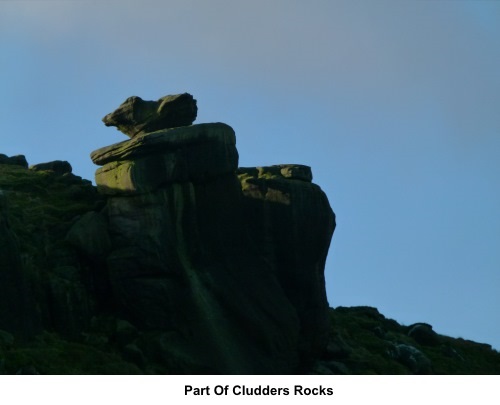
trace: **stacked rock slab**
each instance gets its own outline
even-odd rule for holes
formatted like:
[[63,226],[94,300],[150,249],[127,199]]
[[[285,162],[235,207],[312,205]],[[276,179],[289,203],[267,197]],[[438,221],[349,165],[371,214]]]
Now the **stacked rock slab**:
[[149,192],[169,183],[180,183],[190,181],[202,181],[235,171],[238,163],[238,156],[235,146],[235,133],[229,126],[219,123],[212,123],[167,129],[137,136],[130,140],[119,143],[94,151],[91,155],[93,162],[104,166],[96,171],[96,182],[99,190],[105,194],[132,194]]
[[138,327],[152,336],[144,352],[159,359],[177,373],[218,373],[239,374],[296,372],[303,363],[324,349],[328,330],[326,297],[323,272],[326,255],[335,224],[334,215],[323,192],[311,182],[310,168],[297,165],[285,165],[268,168],[239,169],[234,130],[226,124],[212,123],[162,129],[137,135],[130,140],[96,150],[91,156],[94,163],[104,166],[96,171],[97,190],[108,196],[107,211],[112,249],[106,261],[114,295],[125,316]]
[[122,132],[128,136],[133,137],[139,134],[153,132],[161,129],[191,125],[196,118],[197,112],[196,100],[188,93],[165,96],[156,101],[145,101],[136,96],[130,97],[124,102],[113,112],[105,116],[103,120],[106,126],[115,126]]

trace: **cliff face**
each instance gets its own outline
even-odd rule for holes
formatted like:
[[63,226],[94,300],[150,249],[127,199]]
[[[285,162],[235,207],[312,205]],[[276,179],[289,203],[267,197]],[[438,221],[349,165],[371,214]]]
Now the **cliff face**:
[[[114,320],[130,331],[118,346],[141,364],[154,362],[169,373],[293,373],[311,364],[324,350],[328,341],[329,322],[324,280],[324,266],[336,219],[325,195],[313,182],[310,168],[298,165],[284,165],[259,168],[239,168],[235,134],[232,128],[222,123],[190,125],[196,115],[196,102],[190,95],[167,96],[156,102],[146,102],[136,97],[130,98],[115,111],[104,118],[106,125],[115,125],[132,139],[94,151],[91,155],[93,162],[101,166],[96,172],[97,192],[87,201],[95,206],[84,206],[57,232],[47,224],[43,230],[48,237],[31,242],[28,234],[22,244],[47,253],[46,257],[34,257],[29,264],[22,262],[23,253],[16,248],[16,236],[9,231],[7,213],[3,212],[3,256],[5,284],[15,296],[6,296],[3,307],[7,309],[0,319],[0,328],[32,337],[44,330],[53,330],[71,339],[103,337],[103,332],[94,326],[103,314],[110,314]],[[52,162],[20,169],[33,176],[44,176],[58,183],[72,168]],[[13,321],[32,318],[33,327],[27,329]],[[21,302],[19,297],[34,297],[33,302]],[[78,187],[86,186],[85,182],[77,179]],[[18,309],[13,317],[9,305]],[[180,123],[186,126],[160,128]],[[36,292],[31,294],[29,285],[35,286]],[[21,316],[20,311],[26,311],[30,316]]]
[[311,360],[325,349],[328,331],[328,304],[326,299],[323,272],[327,251],[335,225],[333,213],[324,194],[318,186],[312,184],[310,169],[303,166],[288,165],[268,168],[239,169],[234,130],[225,124],[215,123],[167,129],[135,136],[130,140],[92,152],[93,163],[105,165],[96,172],[97,189],[108,197],[105,215],[109,225],[109,235],[112,247],[106,261],[114,297],[123,315],[142,330],[158,331],[161,357],[178,369],[187,372],[259,373],[289,373]]

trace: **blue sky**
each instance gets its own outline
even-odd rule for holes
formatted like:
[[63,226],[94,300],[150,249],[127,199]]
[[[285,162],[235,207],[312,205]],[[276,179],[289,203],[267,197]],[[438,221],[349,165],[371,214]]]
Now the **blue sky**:
[[30,164],[58,159],[69,160],[76,174],[92,180],[96,168],[88,157],[92,150],[126,139],[120,132],[102,125],[101,118],[132,94],[147,99],[188,91],[198,100],[198,123],[222,121],[235,128],[241,166],[298,163],[313,166],[314,181],[324,189],[338,218],[326,270],[327,292],[331,306],[371,305],[404,325],[422,321],[432,324],[439,333],[488,343],[500,350],[500,43],[500,1],[384,1],[284,0],[214,1],[43,1],[4,0],[0,2],[0,154],[25,154]]

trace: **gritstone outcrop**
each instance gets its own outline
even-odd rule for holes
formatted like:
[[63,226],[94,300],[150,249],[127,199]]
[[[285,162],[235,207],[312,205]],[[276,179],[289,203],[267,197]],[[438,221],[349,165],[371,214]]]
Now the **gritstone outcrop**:
[[324,264],[335,225],[335,219],[325,194],[313,183],[310,168],[298,165],[283,165],[264,168],[239,168],[235,134],[230,126],[219,122],[162,129],[137,135],[132,139],[94,151],[91,156],[94,163],[104,166],[96,171],[96,183],[100,193],[107,195],[107,217],[112,248],[106,260],[114,296],[125,316],[140,329],[156,331],[161,356],[181,372],[259,373],[291,373],[324,351],[328,332],[328,309],[324,281]]
[[440,335],[426,322],[403,326],[370,307],[328,308],[324,283],[324,265],[336,220],[325,195],[312,181],[311,168],[296,164],[239,168],[235,133],[231,127],[223,123],[193,124],[197,112],[196,101],[187,93],[149,102],[133,96],[103,120],[108,125],[115,125],[132,139],[96,150],[90,157],[100,167],[96,172],[96,185],[73,174],[69,162],[58,160],[29,166],[25,157],[0,155],[0,374],[163,374],[232,373],[397,374],[500,374],[500,354],[489,345]]

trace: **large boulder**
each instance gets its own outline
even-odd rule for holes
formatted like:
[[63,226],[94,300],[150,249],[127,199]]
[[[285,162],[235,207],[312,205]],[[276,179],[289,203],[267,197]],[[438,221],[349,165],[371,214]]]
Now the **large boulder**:
[[246,237],[238,182],[234,176],[227,175],[206,183],[173,183],[156,191],[145,194],[112,197],[108,201],[111,234],[115,248],[107,261],[115,297],[131,321],[142,329],[164,331],[160,338],[161,357],[169,364],[175,365],[177,372],[192,373],[204,372],[227,373],[289,373],[298,366],[298,342],[299,324],[295,309],[280,286],[274,271]]
[[171,95],[165,96],[156,101],[146,101],[136,96],[129,97],[113,112],[104,116],[103,121],[106,126],[115,126],[119,130],[131,138],[140,134],[152,132],[162,129],[191,125],[196,118],[197,112],[196,100],[188,92],[183,94]]
[[4,154],[0,154],[0,164],[14,165],[21,166],[25,168],[28,168],[28,163],[24,155],[17,155],[9,157],[8,156]]
[[408,336],[412,337],[416,342],[422,345],[432,346],[436,346],[440,343],[440,339],[438,334],[434,331],[431,325],[424,323],[417,323],[408,327]]

